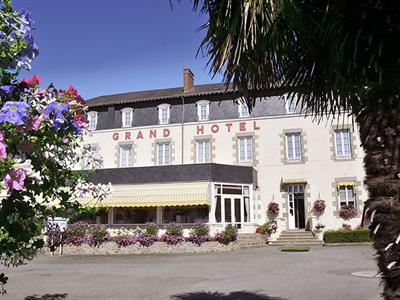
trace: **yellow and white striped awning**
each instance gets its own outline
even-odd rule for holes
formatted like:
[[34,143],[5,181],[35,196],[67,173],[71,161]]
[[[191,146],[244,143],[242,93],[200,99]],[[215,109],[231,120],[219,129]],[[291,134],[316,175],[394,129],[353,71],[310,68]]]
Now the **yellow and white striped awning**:
[[337,185],[338,187],[345,186],[357,186],[356,182],[354,181],[340,181],[342,182],[338,182]]
[[175,182],[177,183],[157,184],[129,185],[112,185],[112,194],[99,203],[91,198],[82,198],[78,200],[82,205],[94,205],[102,207],[143,207],[166,206],[181,206],[204,205],[211,205],[210,192],[210,182]]

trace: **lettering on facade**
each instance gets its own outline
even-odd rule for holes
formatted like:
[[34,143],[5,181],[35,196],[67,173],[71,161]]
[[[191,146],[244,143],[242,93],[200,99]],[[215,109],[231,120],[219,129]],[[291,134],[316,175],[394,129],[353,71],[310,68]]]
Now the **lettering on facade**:
[[[196,131],[196,135],[200,135],[212,133],[226,132],[231,133],[232,129],[236,129],[241,132],[252,131],[256,131],[261,129],[257,124],[257,121],[245,122],[243,121],[236,124],[232,123],[227,123],[219,124],[215,123],[211,125],[197,125],[195,131]],[[166,138],[170,136],[171,132],[170,128],[165,128],[161,129],[155,129],[132,131],[121,132],[116,132],[112,133],[112,139],[115,141],[123,140],[128,141],[135,139],[137,140],[144,139],[148,138],[153,139],[160,137]]]

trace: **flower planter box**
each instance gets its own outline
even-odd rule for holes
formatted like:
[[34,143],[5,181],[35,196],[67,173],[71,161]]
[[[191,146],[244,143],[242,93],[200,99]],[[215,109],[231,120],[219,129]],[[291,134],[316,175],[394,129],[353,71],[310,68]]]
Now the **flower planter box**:
[[140,254],[155,254],[178,253],[197,253],[214,252],[231,251],[239,249],[239,245],[235,242],[225,245],[214,241],[203,243],[200,247],[190,242],[186,242],[176,245],[169,245],[164,242],[156,242],[152,245],[148,247],[145,247],[138,244],[131,245],[124,247],[120,247],[114,242],[107,242],[97,247],[92,247],[86,244],[78,246],[68,245],[63,245],[62,255],[117,255]]

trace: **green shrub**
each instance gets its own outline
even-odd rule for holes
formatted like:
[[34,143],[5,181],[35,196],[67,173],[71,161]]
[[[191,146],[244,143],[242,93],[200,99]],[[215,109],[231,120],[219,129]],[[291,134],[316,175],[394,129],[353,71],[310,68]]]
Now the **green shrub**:
[[159,228],[157,224],[153,223],[146,223],[144,229],[144,231],[145,235],[150,236],[157,236],[158,234]]
[[183,236],[183,227],[180,225],[173,222],[170,222],[166,227],[166,234],[170,236]]
[[373,241],[371,237],[370,236],[370,232],[368,229],[362,228],[358,228],[360,229],[350,230],[335,230],[337,231],[330,230],[325,232],[324,235],[324,242],[327,243],[352,243],[367,242],[371,242]]
[[195,224],[191,231],[191,235],[198,237],[207,236],[209,235],[210,230],[208,225],[204,223],[197,223],[199,224]]

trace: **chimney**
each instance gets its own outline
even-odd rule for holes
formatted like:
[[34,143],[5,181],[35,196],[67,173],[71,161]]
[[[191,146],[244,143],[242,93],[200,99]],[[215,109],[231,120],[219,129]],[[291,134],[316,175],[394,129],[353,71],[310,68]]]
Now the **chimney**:
[[183,71],[183,93],[188,93],[193,91],[194,87],[194,75],[190,69],[186,67]]

